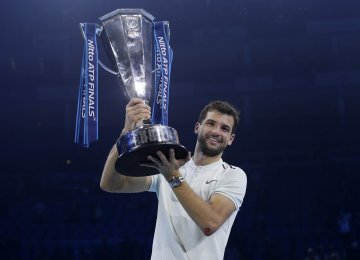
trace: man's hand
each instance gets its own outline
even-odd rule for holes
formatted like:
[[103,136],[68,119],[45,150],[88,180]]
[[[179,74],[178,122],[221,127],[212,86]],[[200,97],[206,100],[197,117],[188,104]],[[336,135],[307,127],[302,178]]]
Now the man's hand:
[[149,161],[154,162],[150,164],[141,164],[144,166],[150,167],[158,169],[161,174],[167,179],[168,179],[174,176],[180,176],[179,168],[185,164],[185,163],[191,159],[191,152],[189,152],[187,157],[185,159],[181,159],[177,160],[175,157],[175,153],[173,149],[169,149],[169,159],[167,159],[165,155],[160,151],[156,152],[156,154],[158,158],[155,157],[150,155],[147,157]]
[[134,98],[129,101],[129,102],[126,107],[126,116],[125,123],[123,131],[123,133],[125,133],[129,131],[134,129],[137,123],[143,120],[150,119],[151,115],[151,109],[142,99],[138,98]]

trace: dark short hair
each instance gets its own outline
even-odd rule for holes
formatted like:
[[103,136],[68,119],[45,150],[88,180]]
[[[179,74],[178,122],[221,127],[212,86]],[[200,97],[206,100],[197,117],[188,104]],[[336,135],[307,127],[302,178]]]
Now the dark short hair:
[[206,117],[208,112],[215,111],[231,116],[234,118],[234,124],[232,129],[232,133],[235,133],[236,130],[239,122],[239,118],[240,114],[239,110],[236,107],[229,103],[225,101],[213,101],[204,107],[199,116],[198,122],[201,123]]

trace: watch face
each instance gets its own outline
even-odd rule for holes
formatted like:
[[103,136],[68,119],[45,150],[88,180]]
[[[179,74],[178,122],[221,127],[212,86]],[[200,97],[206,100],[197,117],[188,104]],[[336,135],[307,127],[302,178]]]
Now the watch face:
[[179,178],[175,178],[173,181],[173,186],[177,187],[178,186],[179,186],[181,182],[180,182]]
[[183,180],[183,178],[181,177],[176,177],[172,178],[169,182],[172,188],[180,186]]

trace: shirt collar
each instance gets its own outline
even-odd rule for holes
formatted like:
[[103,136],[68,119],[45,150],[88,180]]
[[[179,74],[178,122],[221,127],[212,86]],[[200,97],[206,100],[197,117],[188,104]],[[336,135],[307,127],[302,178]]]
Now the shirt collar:
[[189,165],[191,168],[195,168],[207,170],[214,169],[221,165],[223,162],[222,158],[221,158],[217,161],[207,165],[196,165],[192,157],[190,161],[189,160]]

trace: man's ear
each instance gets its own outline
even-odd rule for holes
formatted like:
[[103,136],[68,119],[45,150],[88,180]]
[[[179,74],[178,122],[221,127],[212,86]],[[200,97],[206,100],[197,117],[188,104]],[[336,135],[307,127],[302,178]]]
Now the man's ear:
[[196,135],[197,133],[198,135],[199,131],[200,124],[198,121],[195,125],[194,131]]
[[231,134],[230,138],[228,142],[229,147],[233,142],[235,138],[235,134]]

